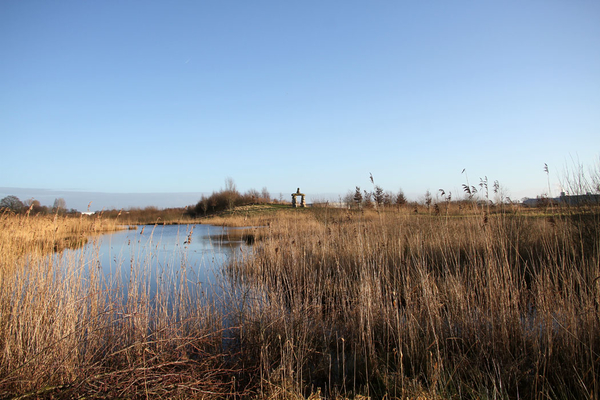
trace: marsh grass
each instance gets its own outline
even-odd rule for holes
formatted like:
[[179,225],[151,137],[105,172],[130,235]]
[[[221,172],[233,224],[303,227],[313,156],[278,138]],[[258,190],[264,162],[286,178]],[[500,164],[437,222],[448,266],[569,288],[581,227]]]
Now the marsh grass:
[[413,397],[424,393],[433,398],[599,398],[598,373],[600,366],[600,319],[599,214],[567,211],[547,217],[483,213],[451,218],[391,212],[352,212],[341,210],[321,210],[316,213],[283,215],[272,223],[269,234],[255,245],[254,257],[232,263],[228,270],[232,279],[253,292],[239,312],[240,344],[247,359],[259,363],[260,373],[255,380],[262,393],[279,399],[293,394],[307,396],[318,388],[331,396]]
[[[233,370],[226,368],[221,351],[223,326],[214,305],[204,299],[201,290],[192,290],[186,279],[185,269],[164,268],[152,278],[149,260],[152,255],[142,249],[144,244],[131,243],[130,255],[118,260],[117,273],[113,276],[103,275],[97,248],[91,256],[80,252],[53,253],[56,243],[66,231],[78,237],[109,228],[104,221],[73,220],[3,215],[0,238],[2,263],[0,285],[0,397],[45,398],[84,396],[112,398],[119,397],[215,397],[234,390],[228,380]],[[158,288],[157,293],[151,293],[152,279]],[[127,274],[130,278],[123,283],[121,277]]]
[[[414,207],[355,211],[327,208],[259,213],[242,212],[221,223],[230,226],[255,226],[261,229],[239,230],[239,240],[254,234],[253,250],[242,252],[226,266],[221,298],[207,298],[185,280],[185,261],[176,270],[165,267],[152,279],[148,256],[142,256],[144,243],[134,244],[129,256],[119,259],[119,268],[128,280],[102,275],[98,256],[87,257],[77,252],[54,253],[62,237],[93,238],[92,232],[107,228],[101,218],[91,221],[4,215],[0,218],[0,391],[5,397],[40,398],[104,397],[237,398],[297,399],[310,397],[375,398],[598,398],[600,358],[600,217],[596,209],[555,209],[530,215],[517,209],[504,212],[471,207],[462,214],[451,206],[448,212],[441,206],[439,214]],[[156,294],[149,290],[155,278]]]
[[95,217],[75,218],[56,215],[29,215],[29,211],[23,215],[16,215],[4,211],[0,216],[0,270],[4,271],[12,269],[18,259],[26,254],[30,256],[40,256],[63,250],[67,248],[76,248],[86,243],[90,235],[123,229],[118,220],[105,220],[99,215]]

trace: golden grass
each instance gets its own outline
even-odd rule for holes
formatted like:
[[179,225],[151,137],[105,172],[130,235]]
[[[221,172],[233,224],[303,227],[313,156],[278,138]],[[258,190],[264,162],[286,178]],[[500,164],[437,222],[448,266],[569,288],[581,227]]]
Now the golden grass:
[[353,211],[325,208],[260,214],[246,211],[228,218],[202,220],[216,225],[261,227],[238,232],[255,237],[253,251],[245,251],[226,266],[223,297],[210,300],[192,291],[181,276],[170,270],[157,277],[158,294],[151,296],[148,258],[135,256],[122,262],[122,268],[133,273],[129,283],[107,280],[97,267],[100,258],[79,256],[72,252],[56,254],[67,237],[86,238],[99,229],[110,229],[102,218],[90,220],[2,215],[0,224],[0,393],[11,396],[71,398],[77,394],[90,397],[261,398],[281,399],[328,398],[600,398],[600,215],[554,209],[552,215],[528,216],[516,209],[504,214],[473,208],[462,215],[455,211],[437,214],[407,209]]
[[271,225],[269,234],[255,246],[254,256],[230,264],[229,273],[249,295],[239,313],[240,345],[247,349],[247,360],[260,360],[260,381],[264,392],[307,393],[308,388],[320,387],[331,395],[390,397],[414,396],[423,391],[430,397],[481,398],[599,398],[598,372],[600,367],[600,315],[599,214],[567,214],[545,218],[498,214],[450,218],[382,212],[351,212],[328,209],[309,214],[283,215]]
[[0,272],[15,266],[18,259],[26,254],[37,257],[67,248],[76,248],[86,243],[90,235],[127,228],[120,225],[117,220],[108,220],[99,218],[99,216],[74,218],[56,215],[15,215],[5,212],[0,215]]
[[70,398],[82,396],[111,398],[150,397],[212,398],[231,391],[232,384],[222,377],[225,373],[221,351],[222,331],[221,317],[215,313],[214,306],[190,291],[187,281],[173,271],[165,269],[155,278],[160,292],[154,297],[150,291],[149,256],[141,256],[145,249],[133,249],[131,259],[119,260],[121,273],[130,271],[129,283],[102,275],[97,250],[91,256],[73,252],[53,253],[60,241],[73,235],[77,238],[117,227],[113,221],[4,215],[0,219],[0,255],[2,263],[0,280],[0,397],[49,398]]

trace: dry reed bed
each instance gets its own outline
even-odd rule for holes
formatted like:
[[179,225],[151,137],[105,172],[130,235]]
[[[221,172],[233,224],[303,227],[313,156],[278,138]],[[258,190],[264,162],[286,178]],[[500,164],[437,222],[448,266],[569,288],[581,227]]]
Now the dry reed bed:
[[87,241],[89,235],[123,229],[116,220],[108,220],[99,218],[99,216],[93,217],[69,218],[57,215],[52,216],[28,215],[16,216],[8,212],[0,213],[0,270],[13,267],[18,259],[24,255],[39,256],[69,248],[79,247]]
[[600,390],[598,379],[600,364],[600,316],[599,215],[567,215],[542,218],[500,215],[459,218],[450,218],[392,213],[354,213],[324,210],[311,214],[289,214],[272,223],[267,236],[255,246],[254,256],[231,263],[228,272],[247,296],[239,311],[240,341],[248,365],[259,363],[260,372],[255,381],[263,393],[282,398],[292,393],[306,395],[318,387],[333,395],[407,396],[426,392],[430,397],[515,398],[599,398]]
[[[600,341],[599,215],[554,215],[550,218],[496,215],[461,218],[392,212],[351,212],[324,209],[245,218],[242,225],[264,226],[252,251],[231,262],[227,270],[232,286],[217,305],[190,291],[184,276],[165,272],[157,277],[158,295],[151,296],[148,260],[135,256],[123,261],[122,269],[132,271],[128,285],[108,279],[98,271],[99,256],[88,258],[69,252],[60,256],[49,254],[64,231],[86,236],[94,225],[78,226],[83,220],[2,216],[0,241],[0,392],[6,396],[45,397],[152,397],[207,398],[246,396],[273,398],[298,398],[313,393],[347,396],[400,397],[423,395],[433,398],[599,398]],[[222,328],[225,320],[237,327],[225,335]],[[222,347],[233,333],[236,343]]]
[[0,277],[0,398],[20,396],[24,398],[50,397],[67,398],[85,395],[95,397],[150,397],[165,396],[186,398],[201,397],[216,397],[233,390],[229,381],[232,371],[225,367],[222,355],[222,332],[221,316],[212,304],[190,291],[183,274],[164,271],[156,277],[159,286],[158,295],[151,295],[149,263],[140,249],[133,249],[131,259],[122,260],[122,271],[130,271],[129,283],[124,285],[118,276],[109,279],[100,272],[97,250],[91,258],[75,252],[56,254],[49,251],[63,234],[87,235],[107,227],[106,222],[58,218],[36,218],[3,215],[1,220],[0,253],[3,268]]

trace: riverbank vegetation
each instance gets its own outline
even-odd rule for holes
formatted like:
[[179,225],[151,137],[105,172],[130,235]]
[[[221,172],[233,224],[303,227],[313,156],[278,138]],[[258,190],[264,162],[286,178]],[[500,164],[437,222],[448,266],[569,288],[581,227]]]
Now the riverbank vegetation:
[[[259,226],[252,250],[230,261],[224,271],[223,297],[208,301],[171,272],[152,278],[143,259],[128,260],[125,266],[133,272],[130,282],[116,282],[103,277],[92,261],[67,255],[53,256],[43,249],[53,248],[57,233],[70,230],[67,219],[3,214],[0,245],[0,393],[13,396],[66,398],[81,394],[90,397],[268,398],[279,399],[325,396],[329,398],[522,398],[600,398],[600,213],[597,207],[542,207],[533,212],[509,205],[494,207],[471,201],[460,204],[449,202],[382,207],[288,209],[253,213],[249,207],[221,216],[234,225]],[[149,293],[149,278],[162,282],[156,298]],[[93,231],[94,221],[76,233],[83,236]],[[95,217],[96,225],[105,223],[102,217]],[[72,221],[83,225],[84,217]]]
[[239,319],[241,346],[247,350],[247,360],[260,360],[261,388],[271,394],[288,392],[306,395],[317,387],[336,396],[411,397],[421,393],[433,398],[597,398],[600,361],[600,272],[598,259],[600,215],[596,212],[567,212],[544,217],[515,214],[482,214],[451,218],[396,212],[355,212],[331,209],[316,213],[289,215],[271,225],[269,235],[255,245],[254,257],[232,263],[228,269],[233,278],[259,296],[249,297]]
[[87,242],[91,235],[114,231],[127,228],[116,221],[103,218],[99,215],[94,217],[74,217],[67,215],[52,215],[40,214],[32,215],[28,212],[21,214],[15,214],[8,211],[0,212],[0,271],[10,270],[14,266],[18,264],[18,260],[26,255],[30,257],[39,257],[61,251],[67,248],[78,248]]
[[[132,250],[130,260],[114,260],[121,265],[118,274],[127,274],[128,279],[103,275],[94,234],[120,228],[113,219],[104,219],[100,216],[72,218],[39,215],[34,217],[6,212],[0,215],[0,398],[121,398],[154,397],[216,397],[220,394],[245,392],[231,383],[235,370],[225,366],[222,349],[223,315],[216,313],[214,304],[209,303],[180,278],[177,271],[164,270],[151,278],[150,266],[142,247]],[[59,251],[65,238],[77,241],[90,240],[92,254]],[[150,293],[151,280],[158,285],[157,295]],[[133,241],[130,246],[144,246]]]

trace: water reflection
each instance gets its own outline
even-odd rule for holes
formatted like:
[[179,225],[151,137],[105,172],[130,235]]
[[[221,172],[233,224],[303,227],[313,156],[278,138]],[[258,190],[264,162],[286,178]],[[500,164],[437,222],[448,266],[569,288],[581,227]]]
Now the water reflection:
[[89,272],[94,269],[93,274],[100,271],[105,287],[119,290],[124,299],[128,299],[127,293],[133,289],[145,291],[150,297],[154,297],[158,290],[171,293],[186,288],[193,297],[202,294],[211,296],[220,291],[220,280],[222,268],[229,258],[248,249],[247,239],[239,235],[228,235],[228,228],[208,225],[158,225],[154,226],[138,226],[136,230],[125,230],[93,237],[81,249],[67,250],[60,257],[83,259]]

